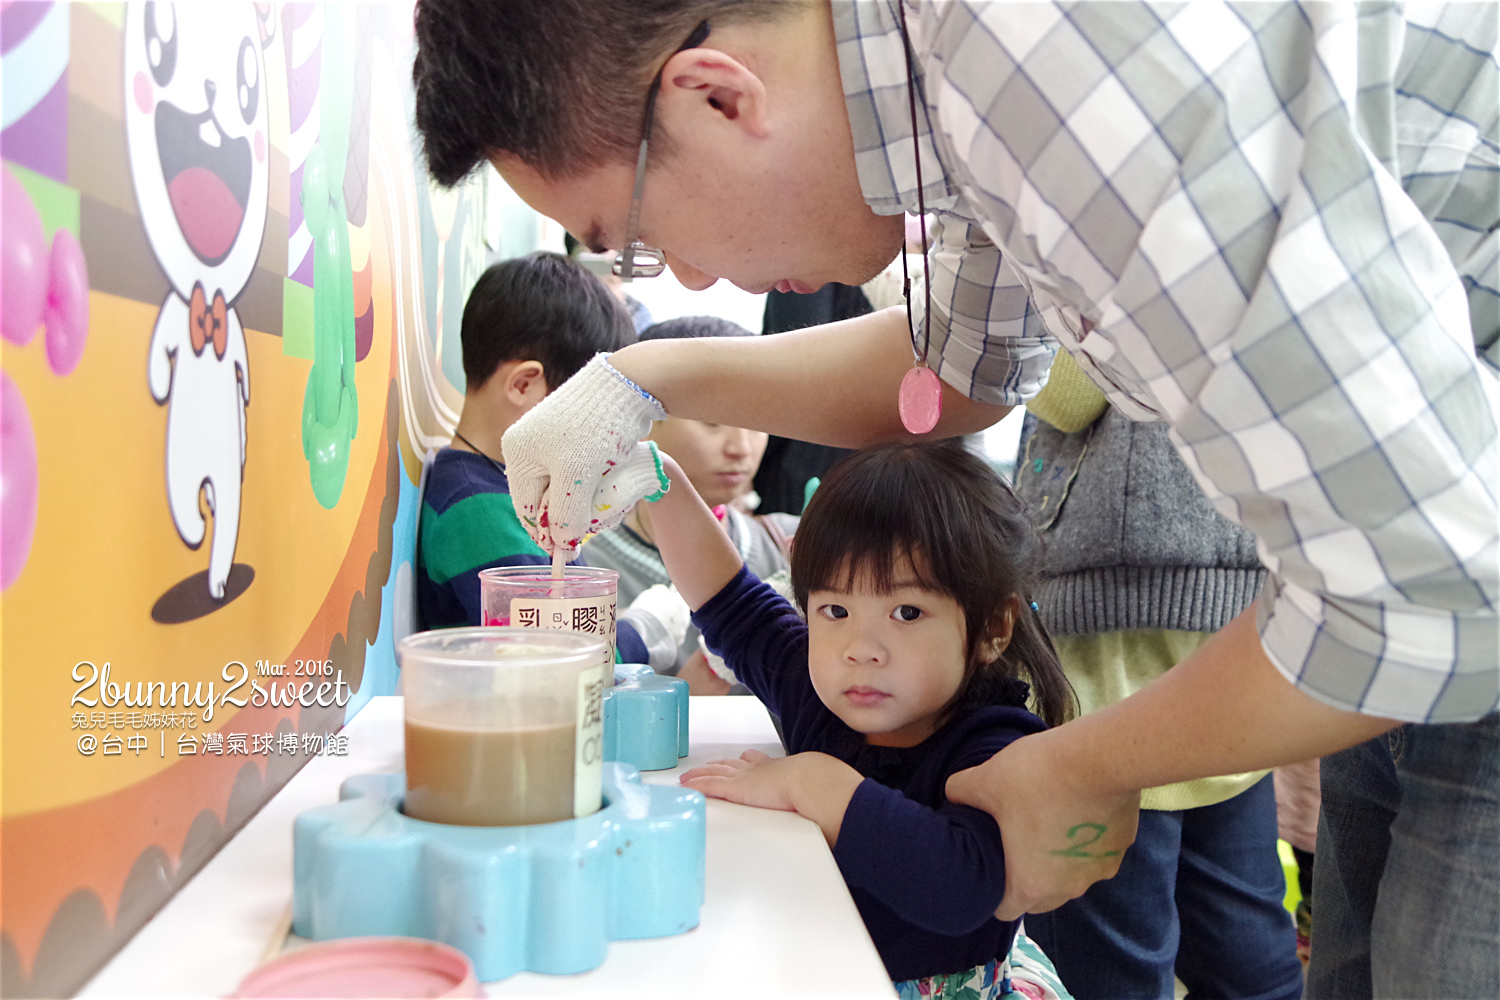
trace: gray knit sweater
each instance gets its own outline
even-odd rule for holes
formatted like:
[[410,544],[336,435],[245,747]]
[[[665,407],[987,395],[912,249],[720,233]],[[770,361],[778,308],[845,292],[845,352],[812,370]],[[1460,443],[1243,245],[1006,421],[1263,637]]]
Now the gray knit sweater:
[[1016,492],[1028,505],[1046,544],[1040,586],[1034,595],[1044,623],[1054,635],[1087,634],[1132,629],[1217,631],[1252,602],[1265,578],[1252,533],[1215,511],[1170,443],[1165,423],[1136,423],[1111,407],[1087,429],[1069,435],[1028,414],[1016,470]]

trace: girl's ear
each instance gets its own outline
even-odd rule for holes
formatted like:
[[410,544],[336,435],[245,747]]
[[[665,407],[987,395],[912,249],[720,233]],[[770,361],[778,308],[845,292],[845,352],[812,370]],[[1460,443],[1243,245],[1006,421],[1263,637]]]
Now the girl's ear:
[[991,622],[990,637],[985,641],[988,658],[992,661],[1000,657],[1011,642],[1020,607],[1019,598],[1012,593],[1000,607]]

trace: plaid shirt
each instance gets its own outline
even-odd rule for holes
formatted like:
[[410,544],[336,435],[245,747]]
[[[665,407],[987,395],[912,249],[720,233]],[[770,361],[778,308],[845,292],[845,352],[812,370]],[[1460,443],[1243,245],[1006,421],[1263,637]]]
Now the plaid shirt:
[[[1258,603],[1260,636],[1270,660],[1305,692],[1338,707],[1410,721],[1472,721],[1500,703],[1497,543],[1497,412],[1500,408],[1500,76],[1496,56],[1500,5],[1189,4],[908,2],[907,19],[916,52],[919,136],[927,205],[941,218],[932,249],[931,361],[944,380],[979,401],[1018,405],[1038,391],[1058,340],[1127,415],[1168,421],[1176,448],[1219,511],[1255,531],[1270,578]],[[838,54],[864,196],[878,213],[917,209],[907,75],[894,6],[888,1],[834,3]]]

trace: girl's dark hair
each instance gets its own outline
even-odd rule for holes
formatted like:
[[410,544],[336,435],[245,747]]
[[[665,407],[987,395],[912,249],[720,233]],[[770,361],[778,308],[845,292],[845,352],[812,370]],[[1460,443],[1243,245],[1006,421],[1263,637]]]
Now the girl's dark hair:
[[701,315],[680,317],[653,324],[639,333],[640,341],[718,337],[739,337],[756,336],[751,331],[731,321],[716,316]]
[[[866,572],[877,591],[891,588],[898,565],[907,558],[921,586],[954,599],[963,610],[966,628],[965,678],[944,712],[995,702],[1012,677],[1030,682],[1036,713],[1052,726],[1074,715],[1075,699],[1048,634],[1031,605],[1033,562],[1039,553],[1039,541],[1021,501],[985,463],[956,442],[885,445],[862,450],[840,462],[827,474],[803,513],[791,557],[791,577],[796,600],[805,610],[811,590],[850,590],[857,576]],[[996,661],[985,660],[985,646],[1011,597],[1018,602],[1010,643]]]

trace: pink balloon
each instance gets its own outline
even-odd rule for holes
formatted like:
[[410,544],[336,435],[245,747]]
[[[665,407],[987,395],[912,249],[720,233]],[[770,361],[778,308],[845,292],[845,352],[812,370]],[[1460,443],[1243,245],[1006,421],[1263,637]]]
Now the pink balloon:
[[28,559],[34,532],[38,499],[38,463],[33,428],[24,399],[8,375],[0,371],[0,589],[8,588],[18,578]]
[[60,229],[55,233],[49,264],[50,278],[45,316],[47,357],[53,372],[59,376],[66,376],[72,372],[81,358],[87,339],[89,315],[89,290],[87,266],[81,247],[69,230]]
[[24,188],[8,170],[0,168],[3,179],[0,186],[0,262],[0,331],[6,339],[21,345],[29,343],[41,321],[47,295],[48,275],[47,247],[39,215]]

